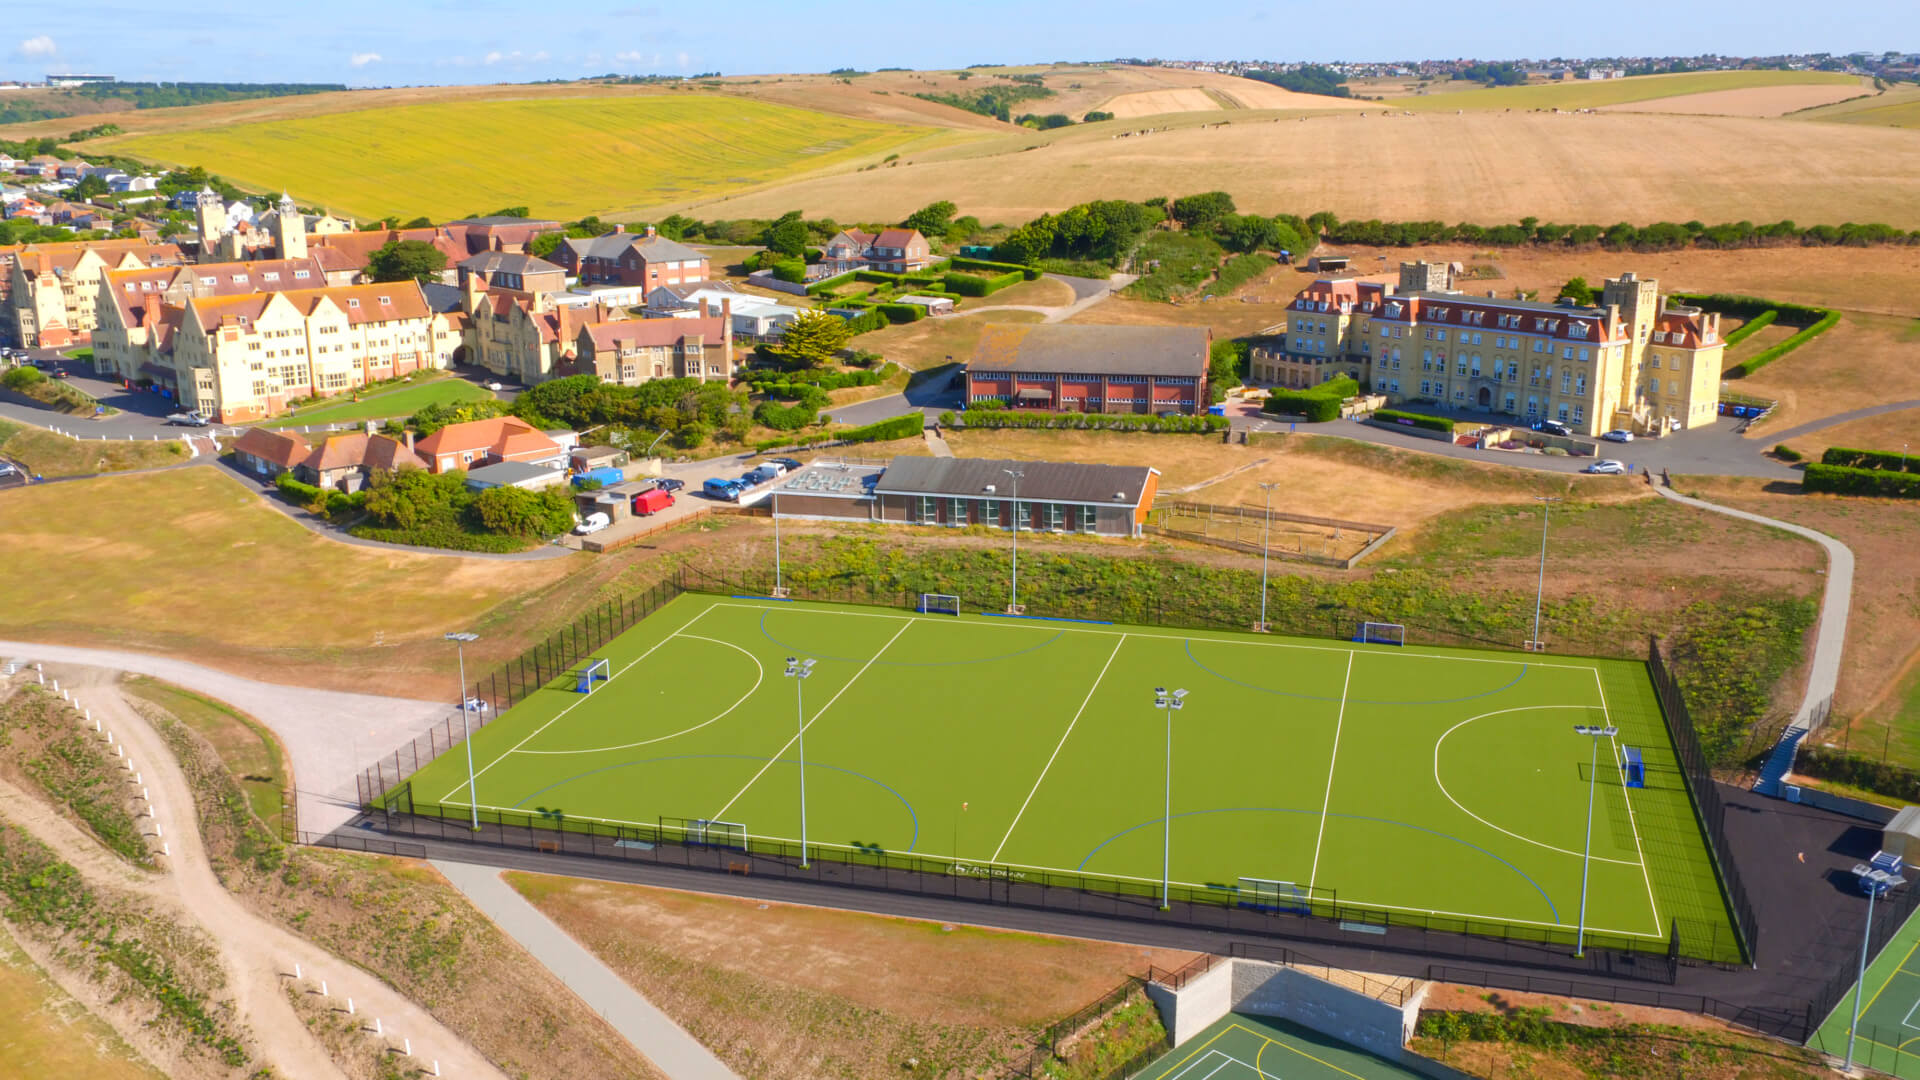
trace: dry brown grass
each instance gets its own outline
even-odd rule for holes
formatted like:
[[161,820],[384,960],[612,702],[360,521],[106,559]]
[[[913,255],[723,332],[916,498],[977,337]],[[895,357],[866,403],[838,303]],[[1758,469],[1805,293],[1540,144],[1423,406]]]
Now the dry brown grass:
[[1833,414],[1895,401],[1920,399],[1920,368],[1912,363],[1915,347],[1910,338],[1913,319],[1851,313],[1832,329],[1736,384],[1740,391],[1778,400],[1777,412],[1748,432],[1748,439],[1763,441],[1773,432]]
[[1185,114],[1150,136],[1121,139],[1108,123],[1031,133],[914,155],[898,168],[822,176],[689,209],[696,216],[773,216],[795,207],[843,219],[898,219],[937,195],[988,221],[1016,222],[1094,198],[1140,199],[1218,188],[1232,192],[1243,211],[1305,213],[1326,208],[1344,217],[1498,223],[1527,217],[1578,222],[1794,219],[1803,222],[1881,221],[1907,228],[1920,226],[1920,143],[1899,130],[1871,126],[1790,124],[1767,119],[1630,114],[1564,115],[1488,111],[1387,118],[1328,105],[1318,116],[1260,110]]
[[1826,106],[1851,99],[1871,96],[1871,92],[1857,85],[1831,84],[1804,84],[1798,85],[1763,86],[1705,92],[1601,107],[1602,111],[1750,117],[1777,117],[1801,110]]
[[[1823,452],[1830,447],[1877,450],[1899,453],[1904,445],[1914,452],[1916,461],[1920,461],[1920,407],[1846,422],[1788,440],[1787,445],[1805,455],[1808,460],[1818,460]],[[1761,441],[1766,441],[1765,427],[1753,433]],[[1780,425],[1767,425],[1777,430]]]
[[1045,317],[1039,313],[1024,311],[1001,311],[972,315],[961,315],[923,319],[917,322],[888,327],[859,336],[852,347],[881,353],[885,358],[910,370],[918,370],[951,362],[965,362],[972,356],[979,337],[986,326],[998,323],[1038,323]]
[[1140,91],[1118,95],[1105,103],[1102,109],[1113,113],[1116,119],[1122,120],[1168,113],[1199,111],[1219,111],[1222,105],[1198,87],[1182,87],[1160,90]]
[[646,888],[510,872],[506,880],[748,1080],[834,1076],[876,1077],[904,1071],[909,1056],[921,1061],[911,1075],[934,1077],[978,1076],[1022,1046],[1029,1028],[1070,1013],[1151,964],[1172,968],[1191,958],[1185,953]]
[[1064,283],[1050,278],[1042,277],[1031,281],[1019,283],[987,297],[967,300],[961,311],[983,307],[1008,305],[1064,306],[1072,303],[1074,299],[1073,289]]

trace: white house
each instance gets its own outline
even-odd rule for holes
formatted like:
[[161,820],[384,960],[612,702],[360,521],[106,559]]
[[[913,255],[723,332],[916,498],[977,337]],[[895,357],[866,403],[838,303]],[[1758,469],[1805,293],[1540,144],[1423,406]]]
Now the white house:
[[786,327],[797,319],[804,311],[755,294],[740,292],[730,281],[693,283],[655,288],[647,297],[646,305],[648,317],[699,317],[703,303],[710,310],[719,310],[724,300],[730,304],[733,334],[736,338],[771,339],[781,337]]
[[152,191],[156,190],[159,178],[152,176],[121,176],[109,179],[109,187],[115,192],[125,192]]

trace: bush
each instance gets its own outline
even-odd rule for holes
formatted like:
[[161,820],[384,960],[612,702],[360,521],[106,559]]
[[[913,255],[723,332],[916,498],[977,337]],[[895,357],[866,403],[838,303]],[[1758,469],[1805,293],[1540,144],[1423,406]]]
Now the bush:
[[1803,491],[1849,495],[1903,498],[1920,498],[1920,474],[1813,463],[1806,466],[1802,479]]
[[1884,470],[1901,473],[1914,471],[1915,459],[1904,453],[1895,454],[1890,452],[1830,447],[1824,453],[1820,464],[1871,470]]
[[327,494],[325,507],[327,515],[331,518],[344,516],[365,509],[365,495],[364,491],[351,494],[335,491]]
[[1797,462],[1803,460],[1804,455],[1800,452],[1791,448],[1784,444],[1777,444],[1772,450],[1776,457],[1789,462]]
[[1402,425],[1415,427],[1452,434],[1455,424],[1453,420],[1444,418],[1427,416],[1393,409],[1379,409],[1372,414],[1373,419]]
[[1813,746],[1802,746],[1795,762],[1795,770],[1806,775],[1831,780],[1909,803],[1920,802],[1920,771],[1852,754],[1842,750]]
[[974,297],[987,296],[1025,280],[1025,275],[1017,270],[990,277],[983,277],[967,273],[951,272],[944,276],[943,285],[946,292],[959,296]]
[[800,258],[786,258],[775,261],[772,265],[772,276],[777,280],[789,283],[804,283],[806,279],[806,263]]
[[1729,347],[1736,345],[1748,337],[1775,321],[1778,316],[1777,310],[1770,309],[1752,318],[1739,328],[1726,336],[1724,340],[1725,345]]
[[794,431],[814,424],[818,417],[818,407],[804,401],[792,406],[783,406],[773,401],[761,401],[754,411],[754,420],[763,426],[779,431]]
[[30,366],[22,366],[9,369],[0,379],[0,384],[9,390],[20,391],[47,380],[47,376],[37,368]]
[[985,408],[986,401],[972,404],[960,417],[962,425],[971,429],[1003,428],[1057,430],[1097,430],[1163,433],[1206,433],[1222,431],[1230,426],[1229,418],[1207,414],[1165,417],[1148,414],[1057,413]]
[[880,303],[874,305],[873,312],[885,318],[892,323],[899,324],[915,322],[926,317],[926,309],[917,305],[894,303]]
[[918,436],[925,428],[924,416],[917,412],[837,433],[837,438],[843,442],[856,443],[890,441]]
[[1263,412],[1278,415],[1300,415],[1310,422],[1325,422],[1338,419],[1341,402],[1360,393],[1358,383],[1349,377],[1339,376],[1307,390],[1287,389],[1272,389],[1262,407]]
[[949,269],[956,271],[1018,272],[1027,280],[1033,280],[1041,276],[1042,271],[1036,267],[1010,263],[968,258],[956,257],[949,260]]
[[318,487],[299,481],[292,472],[283,472],[275,480],[276,489],[290,502],[303,507],[313,506],[322,501],[322,492]]
[[1262,254],[1241,254],[1228,259],[1218,272],[1214,288],[1219,292],[1230,292],[1277,265],[1277,261],[1270,256]]

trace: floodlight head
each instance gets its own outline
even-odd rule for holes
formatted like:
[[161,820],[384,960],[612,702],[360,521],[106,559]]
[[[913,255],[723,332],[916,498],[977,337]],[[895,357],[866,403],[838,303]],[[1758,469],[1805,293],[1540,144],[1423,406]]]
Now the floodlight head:
[[1618,733],[1618,727],[1611,725],[1607,725],[1599,730],[1598,734],[1604,737],[1610,738],[1615,737]]
[[1174,698],[1178,699],[1182,699],[1190,692],[1186,689],[1182,688],[1173,691]]
[[460,642],[470,642],[478,639],[478,634],[470,632],[452,632],[444,635],[445,640]]
[[1162,686],[1163,687],[1156,687],[1154,690],[1156,697],[1164,697],[1167,693],[1166,688]]

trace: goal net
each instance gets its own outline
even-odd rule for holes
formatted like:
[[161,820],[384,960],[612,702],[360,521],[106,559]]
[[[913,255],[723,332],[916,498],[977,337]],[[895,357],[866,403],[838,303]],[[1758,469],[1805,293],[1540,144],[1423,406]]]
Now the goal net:
[[744,824],[711,819],[662,818],[660,822],[660,836],[664,841],[678,839],[689,845],[727,848],[743,851],[747,850],[747,832]]
[[588,666],[577,673],[576,692],[583,694],[589,694],[593,691],[595,683],[607,681],[610,677],[610,660],[603,658],[591,660]]
[[1280,912],[1307,915],[1313,914],[1315,899],[1330,904],[1334,898],[1332,890],[1287,881],[1244,877],[1239,878],[1236,903],[1239,907],[1268,912]]
[[1359,633],[1353,640],[1360,643],[1405,646],[1405,625],[1380,622],[1364,622]]
[[960,601],[958,595],[930,593],[921,593],[917,611],[921,613],[933,613],[955,615],[960,614]]

